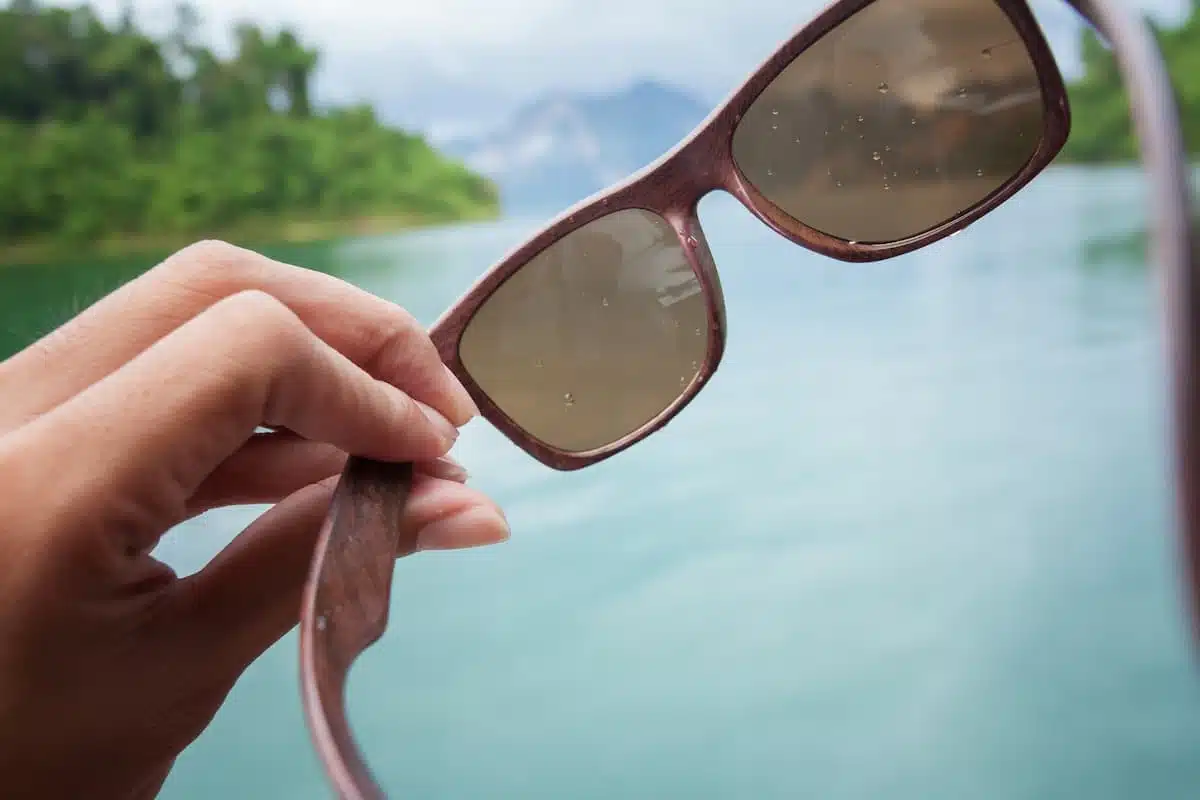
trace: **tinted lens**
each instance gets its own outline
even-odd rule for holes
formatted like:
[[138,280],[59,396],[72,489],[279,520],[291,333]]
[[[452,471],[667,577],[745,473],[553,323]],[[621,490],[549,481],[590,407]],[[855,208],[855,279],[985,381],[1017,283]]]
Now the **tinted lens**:
[[799,222],[851,242],[893,242],[919,234],[955,218],[1014,177],[1034,153],[1044,132],[1043,98],[1036,69],[1022,39],[1005,12],[989,0],[880,0],[866,7],[802,52],[756,99],[734,132],[733,154],[741,173],[770,201]]
[[704,363],[708,345],[708,312],[703,292],[673,229],[658,215],[643,210],[622,210],[588,223],[540,253],[496,290],[468,323],[460,342],[460,356],[466,371],[499,408],[528,433],[554,448],[579,453],[612,444],[656,417],[683,393]]

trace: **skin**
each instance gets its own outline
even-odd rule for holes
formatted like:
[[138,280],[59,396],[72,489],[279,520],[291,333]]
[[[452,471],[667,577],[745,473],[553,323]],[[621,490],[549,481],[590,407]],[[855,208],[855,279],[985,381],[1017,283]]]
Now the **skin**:
[[[509,536],[504,516],[490,499],[464,484],[465,472],[447,456],[459,428],[477,412],[465,389],[442,364],[423,328],[404,310],[333,278],[221,243],[206,242],[188,247],[0,365],[0,587],[0,773],[5,797],[138,798],[156,795],[179,753],[204,730],[245,668],[296,624],[311,551],[347,452],[385,460],[416,461],[419,473],[403,524],[417,530],[421,549],[450,549],[501,542]],[[200,572],[181,578],[150,554],[166,530],[213,507],[250,503],[275,504]]]

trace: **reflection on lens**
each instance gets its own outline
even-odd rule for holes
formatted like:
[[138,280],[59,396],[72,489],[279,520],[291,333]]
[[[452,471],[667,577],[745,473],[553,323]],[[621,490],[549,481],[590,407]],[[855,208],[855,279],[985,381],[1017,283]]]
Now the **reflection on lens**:
[[470,319],[460,342],[460,359],[473,380],[508,417],[541,442],[566,452],[583,452],[612,444],[651,421],[685,391],[704,363],[708,344],[708,311],[702,289],[672,228],[659,215],[637,209],[616,212],[589,223],[544,250],[499,287]]
[[860,11],[801,53],[756,99],[734,132],[734,159],[745,178],[772,203],[803,224],[850,242],[885,243],[909,238],[957,217],[1014,177],[1035,153],[1044,129],[1043,101],[1037,71],[1022,39],[1005,12],[989,0],[879,0]]

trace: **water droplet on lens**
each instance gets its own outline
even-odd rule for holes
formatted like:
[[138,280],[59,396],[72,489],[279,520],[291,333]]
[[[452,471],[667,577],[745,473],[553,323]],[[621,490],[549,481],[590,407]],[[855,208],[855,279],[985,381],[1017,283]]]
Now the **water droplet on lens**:
[[699,362],[695,360],[694,359],[691,363],[691,367],[694,371],[698,371],[700,366]]
[[914,118],[912,118],[910,124],[913,126],[917,125],[917,120]]
[[326,630],[327,626],[327,618],[323,615],[319,615],[315,621],[317,630],[322,631]]
[[607,298],[605,297],[606,298],[602,298],[602,305],[603,307],[607,307],[609,306],[609,302]]
[[872,154],[873,161],[880,161],[881,157],[880,153],[877,151]]
[[878,85],[877,89],[879,93],[884,94],[888,93],[889,87],[886,82],[882,82]]
[[771,129],[774,130],[778,130],[778,125],[776,124],[772,124]]
[[840,180],[836,182],[836,186],[840,188],[841,187],[843,186],[842,180],[841,182]]
[[982,177],[984,175],[984,171],[982,169],[978,169],[976,173],[978,177]]
[[767,171],[767,175],[769,176],[773,176],[774,175],[774,171],[772,169],[768,169]]
[[857,117],[857,121],[861,123],[864,122],[864,116],[862,115],[858,115]]
[[884,149],[885,151],[889,151],[891,150],[890,146],[886,145],[885,145]]
[[778,116],[779,112],[777,109],[773,109],[772,111],[772,115],[774,116]]
[[575,398],[574,398],[572,393],[568,392],[563,395],[564,402],[567,407],[573,406],[575,402]]
[[535,368],[540,369],[544,367],[544,361],[541,359],[537,359],[534,364]]
[[700,336],[704,335],[704,329],[700,328],[696,328],[698,329],[695,329],[695,335]]
[[698,241],[695,236],[689,235],[686,239],[686,244],[690,247],[695,247],[698,245]]
[[960,88],[957,93],[959,97],[965,97],[968,91],[964,88]]
[[989,46],[989,48],[984,48],[981,52],[981,56],[985,59],[990,59],[992,56],[992,50]]

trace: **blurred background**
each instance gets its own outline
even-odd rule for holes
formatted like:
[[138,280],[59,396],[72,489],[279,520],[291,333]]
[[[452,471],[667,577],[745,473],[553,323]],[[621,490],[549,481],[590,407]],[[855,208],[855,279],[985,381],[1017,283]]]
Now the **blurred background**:
[[[728,352],[711,386],[669,427],[623,455],[578,473],[558,474],[533,462],[482,421],[468,426],[456,454],[507,510],[515,532],[509,544],[476,552],[422,554],[397,564],[392,627],[356,668],[349,687],[352,722],[383,785],[395,797],[1193,798],[1200,783],[1200,686],[1186,636],[1172,535],[1164,378],[1156,297],[1145,255],[1147,202],[1120,85],[1108,54],[1063,2],[1032,4],[1070,86],[1074,131],[1058,162],[1006,205],[959,235],[914,254],[870,266],[836,263],[784,242],[725,195],[706,198],[700,214],[724,283],[730,323]],[[55,4],[27,1],[0,6],[0,358],[17,351],[183,243],[220,236],[343,278],[404,305],[429,324],[484,270],[558,211],[654,159],[690,130],[778,44],[820,9],[814,0],[762,0],[751,5],[693,0],[451,0],[364,4],[293,0]],[[209,730],[179,760],[163,797],[319,798],[329,795],[301,716],[294,634],[253,665]],[[1139,0],[1156,27],[1182,102],[1187,142],[1200,155],[1200,3]],[[182,572],[195,571],[262,509],[212,512],[171,532],[158,554]]]

